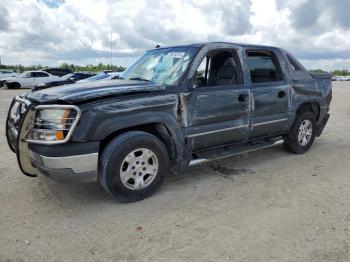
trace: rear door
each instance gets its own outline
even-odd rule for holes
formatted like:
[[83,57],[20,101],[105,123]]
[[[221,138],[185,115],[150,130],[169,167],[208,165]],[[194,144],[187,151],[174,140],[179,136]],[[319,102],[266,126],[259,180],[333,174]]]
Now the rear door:
[[289,116],[290,100],[290,90],[286,80],[286,75],[284,74],[279,61],[279,53],[271,50],[266,50],[261,49],[257,50],[246,50],[246,59],[250,74],[252,85],[251,91],[253,99],[251,117],[252,128],[249,134],[249,138],[254,138],[282,134],[286,131]]
[[33,72],[28,72],[26,75],[20,78],[20,82],[21,86],[27,88],[25,87],[30,87],[33,80]]
[[196,81],[196,85],[194,89],[191,93],[188,102],[188,110],[187,114],[188,128],[186,129],[188,137],[194,139],[194,151],[205,149],[209,147],[219,146],[236,142],[245,142],[247,137],[249,118],[249,105],[250,101],[249,90],[249,86],[243,85],[243,79],[240,59],[236,49],[229,49],[209,50],[207,54],[203,57],[202,62],[197,70]]

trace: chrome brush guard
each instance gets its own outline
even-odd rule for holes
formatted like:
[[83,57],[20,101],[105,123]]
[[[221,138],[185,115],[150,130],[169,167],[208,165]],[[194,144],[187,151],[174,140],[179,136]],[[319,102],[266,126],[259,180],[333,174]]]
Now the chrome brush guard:
[[32,166],[31,161],[29,156],[28,143],[24,139],[26,136],[31,124],[34,117],[34,110],[32,110],[34,105],[23,97],[17,95],[13,100],[10,106],[6,122],[6,135],[8,144],[11,150],[16,153],[17,157],[20,168],[25,175],[33,177],[39,174],[38,170]]

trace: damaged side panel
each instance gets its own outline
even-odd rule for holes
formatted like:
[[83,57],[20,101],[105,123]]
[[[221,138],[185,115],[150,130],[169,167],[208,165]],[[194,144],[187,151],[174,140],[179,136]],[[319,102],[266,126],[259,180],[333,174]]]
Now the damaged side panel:
[[97,103],[87,104],[81,107],[82,111],[82,115],[80,123],[77,127],[76,131],[71,140],[81,142],[85,140],[92,141],[97,141],[102,140],[109,135],[123,128],[152,123],[163,123],[170,129],[180,129],[177,113],[178,111],[179,99],[177,94],[163,94],[165,95],[150,96],[142,96],[138,95],[120,98],[101,101]]

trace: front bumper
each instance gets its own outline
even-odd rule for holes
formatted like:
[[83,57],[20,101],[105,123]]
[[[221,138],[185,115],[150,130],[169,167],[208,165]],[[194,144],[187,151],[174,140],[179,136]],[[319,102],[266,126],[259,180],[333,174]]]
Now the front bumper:
[[7,140],[10,148],[16,153],[19,166],[21,170],[25,175],[33,177],[41,174],[57,180],[71,182],[80,182],[80,183],[97,181],[97,175],[99,142],[81,143],[69,143],[58,145],[39,145],[28,143],[25,139],[26,134],[30,128],[30,124],[34,115],[33,105],[29,101],[22,97],[16,97],[11,104],[7,118],[6,129]]
[[97,181],[97,174],[98,156],[98,152],[94,153],[78,155],[66,156],[60,156],[54,157],[41,155],[33,151],[29,150],[29,156],[32,166],[36,168],[40,173],[56,180],[61,181],[76,183],[82,183],[93,182]]

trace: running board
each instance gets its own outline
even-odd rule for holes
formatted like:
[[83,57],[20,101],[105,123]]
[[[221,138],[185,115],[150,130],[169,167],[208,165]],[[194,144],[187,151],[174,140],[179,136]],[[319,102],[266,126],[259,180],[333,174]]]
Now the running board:
[[235,150],[223,152],[221,152],[217,154],[213,154],[213,157],[200,158],[192,159],[189,164],[189,166],[194,166],[202,164],[208,162],[220,159],[222,159],[235,156],[244,153],[248,153],[250,152],[268,148],[283,144],[284,140],[279,140],[267,143],[266,143],[262,145],[261,144],[249,146],[242,150]]

